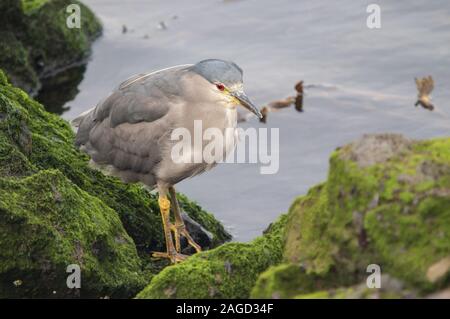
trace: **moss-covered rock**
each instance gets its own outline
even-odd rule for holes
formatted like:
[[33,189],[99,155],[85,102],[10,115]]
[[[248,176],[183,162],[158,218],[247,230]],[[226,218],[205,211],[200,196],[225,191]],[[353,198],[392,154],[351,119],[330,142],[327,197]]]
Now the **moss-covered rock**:
[[[2,24],[0,35],[0,67],[6,71],[13,84],[20,87],[29,93],[35,93],[39,87],[41,78],[54,74],[83,60],[89,55],[91,42],[101,33],[101,25],[92,12],[83,4],[75,0],[1,0],[0,5],[0,20]],[[81,11],[81,28],[67,28],[66,19],[71,14],[65,11],[69,4],[79,4]]]
[[228,243],[212,250],[196,254],[180,264],[167,267],[152,279],[150,283],[143,291],[138,294],[137,298],[228,298],[248,298],[251,290],[259,274],[270,266],[281,262],[283,241],[283,232],[286,216],[281,216],[279,220],[270,227],[263,236],[256,239],[250,243]]
[[[0,292],[6,293],[13,281],[33,278],[35,287],[45,287],[49,274],[28,277],[24,274],[30,269],[45,271],[41,266],[48,263],[51,270],[58,268],[69,259],[71,249],[78,247],[74,240],[79,235],[86,258],[95,259],[92,243],[104,237],[102,245],[108,248],[106,261],[87,261],[81,265],[89,277],[89,267],[97,264],[102,277],[113,280],[118,284],[103,285],[99,280],[90,283],[92,293],[128,296],[134,295],[138,285],[144,282],[133,277],[136,269],[136,250],[145,271],[155,272],[166,264],[149,259],[151,251],[165,249],[159,211],[156,196],[137,184],[125,184],[115,178],[88,167],[89,158],[73,146],[74,133],[68,123],[57,116],[46,112],[40,104],[33,100],[23,91],[8,84],[5,75],[0,70],[0,186],[0,226],[12,232],[0,237],[0,286]],[[181,205],[189,215],[214,235],[212,247],[229,239],[229,235],[215,218],[180,194]],[[40,261],[33,258],[43,252],[39,247],[23,245],[21,255],[15,255],[16,246],[7,242],[15,237],[42,243],[52,242]],[[34,225],[43,225],[36,234],[39,238],[14,236],[23,224],[24,231]],[[24,290],[29,297],[45,295],[43,290]],[[70,220],[69,216],[75,216],[78,210],[83,221]],[[60,229],[52,229],[51,222],[61,217],[61,224],[54,222]],[[12,217],[22,222],[13,227],[8,222]],[[117,267],[117,274],[106,274],[108,270]],[[127,262],[132,266],[126,273],[123,269]],[[104,225],[97,230],[93,229],[98,221]],[[43,182],[42,189],[38,188],[39,182]],[[114,238],[120,238],[119,242],[114,243]],[[23,278],[16,278],[19,273]]]
[[450,254],[450,138],[444,138],[427,141],[412,141],[397,135],[369,135],[336,151],[331,157],[328,181],[311,189],[307,195],[297,199],[290,208],[286,230],[286,243],[283,257],[285,265],[274,267],[261,275],[251,296],[270,298],[274,296],[293,297],[299,294],[314,293],[318,290],[354,285],[368,277],[366,269],[369,264],[378,264],[384,273],[390,274],[422,294],[450,285],[449,266],[444,262]]
[[339,286],[338,281],[334,273],[324,275],[308,274],[305,269],[301,265],[290,263],[283,263],[269,268],[259,276],[257,281],[251,292],[251,298],[267,298],[280,299],[291,298],[297,295],[313,292],[319,292],[324,289],[333,285],[333,284]]
[[380,280],[381,282],[380,288],[374,289],[367,286],[366,282],[349,287],[318,291],[311,293],[297,295],[293,298],[300,299],[408,299],[417,298],[418,296],[417,292],[409,289],[400,281],[387,275],[382,275]]
[[[117,214],[101,201],[78,188],[58,170],[43,170],[28,177],[19,179],[12,178],[0,180],[0,297],[66,297],[70,296],[93,297],[103,296],[126,297],[138,290],[149,279],[142,275],[141,263],[132,239],[126,233]],[[69,289],[66,284],[67,275],[66,270],[70,264],[80,265],[82,272],[81,290]]]

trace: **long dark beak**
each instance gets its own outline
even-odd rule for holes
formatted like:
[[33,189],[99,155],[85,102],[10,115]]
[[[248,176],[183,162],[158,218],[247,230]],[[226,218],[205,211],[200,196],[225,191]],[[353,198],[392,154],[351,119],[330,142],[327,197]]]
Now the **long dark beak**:
[[261,119],[263,117],[261,113],[257,107],[252,103],[244,92],[231,92],[231,95],[237,99],[241,104],[243,106],[247,109],[253,113]]

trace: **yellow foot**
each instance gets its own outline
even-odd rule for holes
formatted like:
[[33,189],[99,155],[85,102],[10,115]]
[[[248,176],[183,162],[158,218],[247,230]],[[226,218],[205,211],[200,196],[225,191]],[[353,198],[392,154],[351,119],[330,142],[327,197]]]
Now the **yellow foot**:
[[158,201],[160,209],[168,212],[170,209],[170,201],[165,197],[159,197]]
[[170,228],[174,235],[175,244],[175,248],[177,252],[181,252],[181,245],[180,238],[180,234],[177,227],[175,225],[171,224],[170,223]]
[[180,242],[180,236],[184,236],[187,240],[189,245],[193,247],[196,251],[197,253],[202,251],[201,246],[196,243],[191,236],[184,225],[173,225],[173,224],[169,226],[174,233],[176,250],[179,252],[181,251]]
[[171,253],[165,252],[153,252],[152,255],[152,257],[157,258],[166,258],[170,260],[173,264],[180,262],[186,259],[188,256],[176,252],[169,254]]

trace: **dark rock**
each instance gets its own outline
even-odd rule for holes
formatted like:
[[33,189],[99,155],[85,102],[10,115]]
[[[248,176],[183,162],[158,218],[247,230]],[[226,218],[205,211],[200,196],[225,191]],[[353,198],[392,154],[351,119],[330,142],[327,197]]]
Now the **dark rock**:
[[[182,218],[185,224],[187,230],[197,244],[198,244],[204,249],[208,249],[213,247],[214,241],[214,236],[211,232],[207,231],[204,227],[194,220],[187,214],[184,212],[182,212]],[[183,253],[186,254],[191,254],[196,251],[192,247],[188,245],[186,238],[182,237],[181,241]]]

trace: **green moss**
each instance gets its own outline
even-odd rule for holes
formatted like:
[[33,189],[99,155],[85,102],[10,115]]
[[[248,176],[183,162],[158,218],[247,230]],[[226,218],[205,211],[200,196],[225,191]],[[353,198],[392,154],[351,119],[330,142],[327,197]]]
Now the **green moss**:
[[[23,179],[0,179],[0,296],[4,298],[33,296],[48,297],[66,297],[75,293],[66,286],[66,267],[71,264],[80,264],[82,276],[82,288],[79,292],[84,297],[97,297],[105,295],[117,297],[128,296],[144,285],[145,281],[141,271],[141,263],[132,239],[126,233],[116,213],[101,201],[81,190],[56,169],[39,172]],[[14,280],[20,280],[23,285],[15,288],[13,284]]]
[[38,9],[48,2],[50,0],[21,0],[22,9],[25,14],[28,14]]
[[415,196],[412,192],[408,191],[404,191],[399,194],[399,198],[403,203],[408,204],[412,203],[415,197]]
[[2,31],[0,34],[0,64],[10,76],[12,83],[21,82],[22,86],[25,90],[30,91],[39,84],[36,72],[30,64],[29,53],[27,49],[23,46],[22,42],[17,39],[13,32],[9,31]]
[[26,175],[35,170],[35,168],[28,160],[25,155],[21,152],[15,147],[10,144],[3,136],[0,136],[0,176],[21,176]]
[[[364,260],[370,252],[359,249],[364,235],[359,221],[363,216],[364,210],[375,195],[377,187],[377,180],[371,176],[364,173],[357,169],[355,164],[340,160],[338,154],[334,154],[331,158],[331,168],[327,183],[314,188],[304,197],[297,200],[292,206],[289,213],[290,217],[290,222],[287,227],[287,234],[288,238],[285,250],[285,261],[304,264],[307,272],[313,274],[322,275],[334,271],[352,273],[363,266],[355,261]],[[350,281],[355,279],[348,277]]]
[[[66,0],[53,0],[46,3],[38,10],[33,12],[27,17],[28,31],[28,45],[32,48],[31,57],[43,65],[43,73],[50,73],[60,68],[66,67],[74,62],[82,60],[89,52],[90,44],[100,31],[100,25],[92,12],[85,6],[78,1]],[[71,3],[80,5],[81,11],[81,28],[68,28],[66,24],[66,20],[69,15],[66,11],[66,7]]]
[[286,216],[282,216],[277,222],[272,225],[265,235],[256,239],[250,243],[228,243],[212,250],[194,255],[182,263],[168,267],[155,276],[144,290],[138,294],[137,298],[240,298],[248,298],[251,290],[259,274],[270,266],[278,263],[281,259],[281,250],[283,242],[283,232]]
[[383,275],[381,279],[381,288],[369,288],[365,282],[348,287],[340,287],[336,289],[317,291],[312,293],[300,294],[294,297],[297,299],[396,299],[405,298],[409,299],[418,297],[417,292],[406,288],[402,282],[388,275]]
[[330,295],[328,291],[319,291],[315,292],[306,294],[302,294],[295,297],[295,299],[329,299],[330,297]]
[[[57,72],[85,59],[89,54],[91,42],[102,32],[100,23],[91,11],[80,2],[69,0],[3,0],[0,4],[0,16],[2,23],[2,31],[0,35],[0,67],[6,71],[13,83],[30,93],[35,93],[40,84],[38,79]],[[69,29],[66,24],[66,20],[69,15],[66,11],[67,6],[71,4],[79,4],[81,9],[81,28],[75,28]]]
[[[303,291],[307,294],[315,292],[310,282],[320,282],[322,289],[333,289],[358,283],[367,276],[366,267],[370,264],[378,264],[385,271],[423,293],[435,290],[449,284],[448,276],[436,283],[427,281],[426,274],[430,266],[450,254],[450,168],[450,138],[444,138],[421,142],[404,142],[400,151],[389,156],[378,155],[387,150],[382,148],[391,143],[395,146],[402,140],[394,136],[385,135],[377,138],[383,142],[372,146],[375,151],[373,158],[379,158],[370,165],[361,165],[357,160],[351,145],[342,148],[331,156],[328,179],[325,183],[311,189],[308,194],[297,199],[290,208],[286,230],[286,244],[284,250],[284,262],[289,264],[273,268],[262,274],[255,289],[255,296],[268,297],[277,294],[286,297],[295,297],[295,291]],[[303,272],[292,272],[301,264]],[[327,279],[317,281],[317,277]]]
[[6,75],[3,71],[1,72],[0,73],[0,85],[6,85],[8,84],[8,80]]
[[[71,194],[79,189],[82,194],[86,193],[93,198],[102,203],[95,209],[102,210],[106,207],[109,214],[117,215],[121,222],[127,234],[132,238],[138,254],[143,260],[143,265],[146,271],[155,272],[166,264],[149,259],[151,251],[159,251],[165,248],[159,211],[156,196],[151,194],[138,184],[124,184],[117,178],[106,176],[100,172],[89,167],[87,156],[79,152],[73,145],[74,134],[68,123],[57,116],[46,112],[40,104],[31,99],[21,90],[2,82],[0,88],[0,180],[5,183],[14,181],[24,185],[31,181],[26,177],[54,170],[66,178],[64,186],[68,185]],[[220,223],[210,214],[204,211],[196,204],[191,202],[185,197],[180,195],[181,204],[188,214],[214,235],[214,246],[230,238],[228,234]],[[17,192],[23,198],[27,197],[26,187],[20,187]],[[86,198],[91,198],[84,195],[85,201],[73,204],[82,209],[82,204],[88,202]],[[36,195],[30,202],[39,202],[40,195]],[[3,200],[13,194],[5,190]],[[8,279],[3,281],[9,285],[12,278],[8,274]],[[0,70],[0,80],[5,77]],[[29,214],[33,214],[33,209],[29,207]],[[39,280],[40,276],[36,276],[34,280]],[[51,239],[57,240],[56,236]]]
[[337,285],[336,278],[333,274],[325,276],[307,274],[303,267],[295,264],[281,264],[279,265],[270,267],[270,268],[260,275],[251,293],[251,297],[259,299],[262,298],[273,298],[277,299],[282,298],[289,298],[301,294],[311,293],[322,289],[331,286],[331,281]]
[[369,212],[366,217],[365,224],[368,235],[372,240],[372,244],[381,255],[384,268],[390,273],[423,290],[433,290],[439,287],[429,282],[426,278],[427,271],[430,266],[450,253],[449,243],[450,233],[450,197],[445,198],[432,196],[421,200],[418,205],[405,214],[404,207],[398,204],[385,204]]

